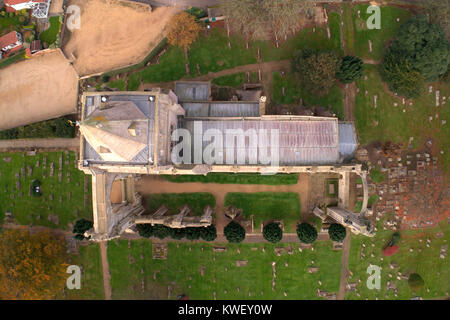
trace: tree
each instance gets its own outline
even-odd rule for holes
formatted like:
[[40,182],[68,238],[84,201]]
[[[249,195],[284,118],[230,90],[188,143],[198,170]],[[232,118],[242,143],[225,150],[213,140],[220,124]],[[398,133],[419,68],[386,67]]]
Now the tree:
[[185,50],[196,40],[201,29],[201,27],[195,20],[194,16],[185,12],[180,12],[172,17],[169,24],[169,29],[167,37],[169,44],[176,46],[183,47]]
[[191,240],[198,240],[200,237],[200,228],[191,227],[187,227],[186,229],[185,227],[185,235],[186,239]]
[[275,243],[279,242],[282,238],[282,231],[278,223],[270,223],[263,227],[263,235],[264,239],[270,242]]
[[401,234],[399,232],[395,232],[392,236],[391,240],[391,244],[394,245],[398,245],[401,241]]
[[318,95],[325,95],[335,85],[336,79],[336,72],[340,67],[340,60],[334,52],[316,52],[309,49],[303,49],[294,53],[293,59],[291,64],[293,70],[299,78],[302,86]]
[[180,240],[186,236],[185,228],[172,228],[171,231],[171,237],[176,240]]
[[208,241],[214,241],[217,237],[217,231],[215,226],[213,225],[209,225],[211,226],[205,227],[200,229],[200,235],[203,240]]
[[434,23],[438,23],[441,27],[448,37],[450,34],[450,0],[422,0],[422,4],[424,8],[426,13],[430,16],[430,20]]
[[420,275],[416,273],[412,273],[409,277],[408,282],[412,290],[417,291],[421,290],[424,285],[424,281]]
[[239,224],[233,221],[231,221],[224,229],[224,234],[227,239],[230,243],[239,243],[243,241],[245,237],[245,229]]
[[154,231],[154,227],[150,224],[137,224],[137,228],[139,235],[146,238],[151,238],[149,237],[153,236]]
[[425,81],[424,78],[420,72],[414,69],[407,59],[399,56],[400,55],[393,50],[389,49],[385,56],[381,68],[381,75],[384,81],[386,81],[391,91],[407,97],[408,98],[413,98],[418,97],[423,90]]
[[17,299],[21,300],[42,299],[54,299],[58,293],[60,293],[64,287],[67,276],[66,271],[68,258],[64,238],[50,234],[50,232],[39,232],[31,234],[26,230],[5,230],[0,235],[0,299]]
[[341,68],[337,71],[336,76],[342,83],[351,83],[359,79],[363,76],[364,69],[364,65],[362,60],[358,57],[352,56],[346,56],[342,59]]
[[306,223],[302,223],[297,226],[297,234],[300,241],[307,244],[313,243],[317,238],[317,230],[310,224]]
[[87,231],[93,227],[93,222],[83,218],[78,220],[77,220],[73,228],[72,232],[76,234],[82,234],[82,235]]
[[[450,45],[446,38],[444,33],[439,25],[429,23],[427,17],[423,15],[419,15],[411,18],[402,25],[399,30],[396,39],[389,48],[383,58],[382,71],[382,75],[384,79],[389,85],[392,90],[397,91],[409,97],[417,96],[414,92],[425,82],[437,80],[439,76],[446,72],[450,61]],[[420,74],[424,79],[417,75]]]
[[158,224],[153,227],[153,236],[154,236],[160,239],[163,239],[171,235],[171,228],[168,227],[163,225]]
[[345,239],[346,235],[346,229],[341,224],[337,224],[333,223],[334,224],[331,224],[328,230],[329,235],[331,240],[337,242],[341,242]]

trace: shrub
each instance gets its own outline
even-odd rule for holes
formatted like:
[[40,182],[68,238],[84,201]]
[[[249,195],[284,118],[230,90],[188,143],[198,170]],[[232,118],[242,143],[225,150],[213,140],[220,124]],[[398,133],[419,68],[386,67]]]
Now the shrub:
[[351,83],[361,78],[363,74],[364,69],[364,65],[362,60],[358,57],[352,56],[345,56],[342,60],[341,66],[336,73],[336,77],[343,83]]
[[306,223],[302,223],[297,226],[297,234],[300,241],[307,244],[312,243],[317,239],[317,230],[310,224]]
[[84,235],[82,234],[77,234],[74,236],[74,240],[75,239],[79,241],[81,241],[85,239]]
[[420,275],[416,273],[413,273],[409,276],[408,283],[412,290],[417,291],[421,290],[424,285],[424,281]]
[[205,227],[200,229],[200,236],[203,240],[208,241],[214,241],[217,237],[217,231],[215,226],[213,225],[209,225],[211,226]]
[[391,256],[395,254],[399,251],[399,246],[397,245],[391,245],[393,246],[389,246],[382,251],[384,252],[382,252],[384,256]]
[[78,234],[84,234],[85,232],[93,227],[93,222],[90,221],[85,219],[80,219],[78,220],[77,220],[73,228],[72,232]]
[[190,227],[186,228],[185,229],[185,235],[186,239],[191,240],[198,240],[200,237],[200,228]]
[[153,236],[154,227],[150,224],[137,224],[137,228],[139,235],[143,237],[148,238],[152,236]]
[[171,231],[171,237],[176,240],[180,240],[185,237],[186,233],[184,228],[172,228]]
[[171,235],[171,230],[169,227],[162,225],[158,225],[160,224],[153,226],[153,236],[154,236],[160,239],[163,239]]
[[401,240],[401,234],[399,232],[395,232],[392,236],[392,237],[391,241],[392,245],[396,245],[400,244]]
[[105,74],[101,76],[102,82],[105,83],[109,82],[110,78],[110,76]]
[[231,221],[224,229],[224,234],[227,239],[230,243],[239,243],[243,241],[245,237],[245,229],[239,224],[233,221]]
[[41,188],[40,190],[41,183],[38,179],[32,181],[31,188],[32,195],[36,197],[40,197],[42,195]]
[[331,224],[328,230],[329,235],[331,240],[337,242],[341,242],[345,239],[346,235],[346,229],[341,224],[337,224],[333,223],[334,224]]
[[264,239],[270,242],[275,243],[279,242],[282,238],[282,231],[278,223],[270,223],[263,227],[263,235]]

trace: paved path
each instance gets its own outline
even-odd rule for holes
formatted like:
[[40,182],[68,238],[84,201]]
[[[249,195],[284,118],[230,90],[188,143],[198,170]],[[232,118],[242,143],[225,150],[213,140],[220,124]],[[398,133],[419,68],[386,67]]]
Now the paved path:
[[108,259],[107,254],[107,242],[100,242],[99,245],[101,257],[103,279],[105,300],[111,300],[111,278]]
[[11,151],[15,150],[32,149],[78,149],[80,144],[80,137],[74,138],[62,138],[40,139],[24,139],[4,140],[0,140],[0,150],[6,150]]
[[337,296],[337,300],[344,300],[345,296],[345,288],[347,283],[348,269],[348,262],[350,250],[351,236],[351,232],[348,228],[346,231],[347,233],[343,243],[342,265],[340,283],[339,291]]

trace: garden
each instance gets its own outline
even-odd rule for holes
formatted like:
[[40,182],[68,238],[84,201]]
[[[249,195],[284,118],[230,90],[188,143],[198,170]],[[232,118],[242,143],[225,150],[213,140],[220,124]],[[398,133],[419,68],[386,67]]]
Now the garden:
[[274,185],[290,185],[298,183],[298,174],[294,173],[290,174],[263,175],[259,174],[243,173],[238,174],[230,173],[210,173],[205,176],[201,175],[166,175],[161,176],[168,181],[178,183],[194,182],[207,183],[232,184],[251,184]]
[[243,210],[243,214],[248,220],[252,214],[253,215],[254,227],[256,232],[259,232],[261,223],[271,220],[279,220],[283,221],[285,232],[291,233],[295,232],[296,224],[301,218],[301,214],[300,201],[298,193],[269,193],[261,192],[259,193],[227,193],[225,200],[225,206],[232,206]]
[[0,132],[0,140],[5,139],[15,139],[38,138],[75,138],[75,126],[71,125],[68,118],[62,117],[58,118],[49,120],[35,123],[28,125],[6,130]]
[[178,214],[185,205],[188,205],[193,215],[199,216],[203,214],[204,208],[208,206],[214,208],[216,203],[213,195],[209,193],[200,193],[175,193],[153,194],[149,196],[145,199],[145,206],[150,213],[154,213],[157,209],[163,205],[167,206],[169,210],[168,215],[173,215]]

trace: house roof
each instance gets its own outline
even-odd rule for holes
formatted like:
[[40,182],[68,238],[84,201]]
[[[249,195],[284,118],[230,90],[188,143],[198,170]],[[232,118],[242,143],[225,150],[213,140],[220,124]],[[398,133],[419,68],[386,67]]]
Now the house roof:
[[17,34],[17,32],[16,31],[12,31],[7,34],[1,37],[0,38],[0,49],[1,49],[18,41]]

